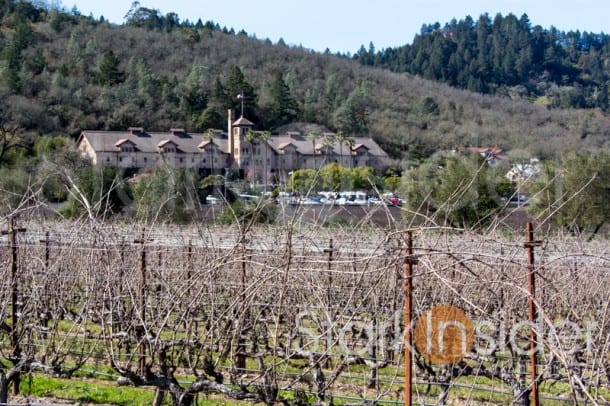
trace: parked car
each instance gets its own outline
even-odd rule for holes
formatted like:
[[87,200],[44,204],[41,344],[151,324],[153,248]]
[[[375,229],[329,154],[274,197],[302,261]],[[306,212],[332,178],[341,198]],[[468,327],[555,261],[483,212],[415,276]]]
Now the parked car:
[[206,203],[209,204],[213,205],[216,204],[220,204],[222,203],[222,199],[212,195],[208,195],[206,198]]

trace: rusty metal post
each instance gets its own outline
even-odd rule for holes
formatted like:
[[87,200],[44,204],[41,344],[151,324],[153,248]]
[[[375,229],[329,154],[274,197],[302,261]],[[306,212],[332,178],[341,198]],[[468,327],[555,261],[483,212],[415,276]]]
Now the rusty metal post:
[[328,248],[324,249],[324,253],[328,253],[327,272],[328,270],[327,279],[327,299],[329,310],[332,306],[331,301],[332,303],[332,284],[333,282],[331,270],[332,269],[333,253],[333,241],[332,237],[329,241],[329,245]]
[[528,273],[528,285],[529,293],[528,304],[529,310],[530,332],[529,345],[530,343],[530,363],[532,387],[531,392],[531,404],[534,406],[538,406],[539,402],[537,379],[537,365],[536,342],[537,340],[535,326],[537,316],[535,304],[535,277],[534,254],[534,247],[539,246],[542,242],[534,240],[533,226],[531,222],[528,222],[526,227],[527,239],[525,245],[527,251]]
[[139,297],[140,301],[139,306],[141,322],[141,326],[136,331],[139,341],[140,339],[139,354],[139,373],[141,376],[145,376],[146,354],[146,346],[144,341],[144,337],[146,332],[146,290],[147,280],[146,269],[147,263],[145,241],[146,243],[145,233],[143,229],[141,239],[137,239],[133,242],[141,244],[140,273],[140,285],[139,287],[140,293]]
[[192,275],[191,276],[192,262],[192,241],[190,238],[189,241],[187,251],[187,281],[189,282],[189,286],[190,286],[190,282]]
[[[49,281],[50,251],[50,232],[47,230],[45,233],[45,239],[39,241],[45,244],[44,265],[44,280]],[[49,317],[47,312],[48,306],[47,300],[48,302],[48,298],[43,300],[43,303],[46,303],[46,305],[41,313],[41,318],[40,320],[43,326],[46,328],[48,327]],[[47,291],[48,287],[48,282],[45,282],[43,286],[43,291]],[[46,337],[46,332],[42,335]]]
[[[327,264],[327,303],[329,314],[331,315],[333,314],[332,307],[333,298],[332,291],[333,280],[331,271],[332,267],[333,255],[333,238],[329,239],[329,247],[322,251],[328,255]],[[332,334],[332,330],[328,330],[326,334],[325,345],[325,351],[329,351],[330,345],[334,338]],[[325,366],[330,366],[330,357]]]
[[245,239],[242,243],[241,278],[240,299],[240,313],[238,316],[237,320],[239,331],[239,336],[237,340],[237,344],[235,362],[235,368],[238,370],[243,370],[246,368],[245,343],[244,335],[245,325],[248,321],[249,317],[249,313],[246,307],[247,271],[247,249]]
[[[18,331],[19,315],[17,310],[18,302],[18,277],[17,273],[18,269],[18,256],[17,233],[26,231],[26,228],[16,228],[14,218],[9,216],[8,223],[8,230],[2,230],[1,234],[8,236],[8,243],[11,259],[10,263],[11,273],[10,277],[11,293],[11,324],[10,339],[13,356],[16,363],[20,358],[21,354],[18,339]],[[13,384],[13,391],[15,395],[19,395],[20,374],[16,374]]]
[[50,262],[50,232],[46,230],[45,235],[45,241],[44,239],[45,245],[45,262],[44,268],[45,266],[45,271],[48,271]]
[[[17,309],[18,295],[17,260],[17,231],[15,228],[14,219],[12,216],[9,220],[8,240],[11,252],[11,334],[10,338],[13,355],[15,360],[19,359],[20,353],[18,338],[18,313]],[[13,394],[19,395],[20,378],[19,374],[17,374],[13,384]]]
[[412,313],[412,289],[413,267],[417,262],[413,255],[413,250],[412,235],[411,231],[407,231],[406,236],[406,243],[405,272],[405,304],[404,308],[405,340],[405,363],[404,392],[405,406],[410,406],[412,403],[412,347],[413,342],[411,329]]

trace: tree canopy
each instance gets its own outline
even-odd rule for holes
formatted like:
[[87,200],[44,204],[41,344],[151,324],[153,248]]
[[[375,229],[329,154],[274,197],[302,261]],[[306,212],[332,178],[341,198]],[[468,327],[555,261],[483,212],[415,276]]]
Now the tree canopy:
[[499,210],[503,203],[502,197],[506,195],[510,187],[509,182],[503,177],[503,173],[490,167],[479,154],[471,154],[467,156],[459,155],[442,155],[431,158],[423,164],[404,172],[401,186],[399,191],[406,201],[404,215],[408,221],[419,223],[429,223],[462,227],[471,227],[485,224],[491,220],[491,215]]
[[[0,112],[4,121],[34,135],[78,135],[81,130],[116,130],[134,126],[157,132],[178,127],[188,131],[225,128],[228,107],[240,113],[243,99],[244,113],[259,129],[273,131],[282,125],[302,122],[316,124],[331,132],[343,132],[348,139],[357,135],[371,136],[395,159],[422,159],[441,149],[452,149],[472,144],[527,148],[536,156],[554,156],[567,149],[604,147],[610,132],[602,116],[607,97],[607,36],[587,33],[566,33],[529,26],[525,20],[506,17],[470,19],[425,27],[411,46],[382,50],[362,47],[355,58],[382,69],[371,69],[345,55],[318,54],[304,49],[258,39],[240,30],[224,27],[212,21],[189,22],[170,12],[166,15],[135,2],[127,12],[124,25],[116,25],[52,7],[9,1],[3,10],[5,26],[0,41],[0,62],[4,68],[0,76]],[[461,91],[421,78],[425,77],[473,90],[497,94],[495,99]],[[599,107],[602,111],[559,110],[570,107]],[[418,74],[397,76],[387,69]]]
[[597,108],[607,111],[609,107],[607,93],[610,78],[608,70],[604,66],[610,51],[610,35],[576,31],[562,32],[553,27],[545,29],[538,25],[533,26],[526,14],[521,16],[497,14],[493,19],[487,14],[483,14],[475,21],[470,16],[458,21],[454,19],[442,26],[438,23],[424,25],[411,44],[378,51],[371,45],[368,50],[363,47],[354,55],[355,59],[366,65],[388,68],[397,72],[405,72],[477,92],[538,98],[539,102],[551,107]]
[[555,225],[577,233],[595,235],[610,218],[610,154],[606,152],[593,153],[584,151],[567,152],[560,161],[546,162],[540,175],[529,187],[529,191],[532,196],[529,206],[530,212],[542,221],[548,221]]

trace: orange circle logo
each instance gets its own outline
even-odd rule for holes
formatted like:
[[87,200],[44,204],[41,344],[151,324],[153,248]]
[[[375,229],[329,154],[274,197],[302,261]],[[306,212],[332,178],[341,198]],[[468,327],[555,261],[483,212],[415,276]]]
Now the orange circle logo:
[[434,364],[438,364],[442,365],[455,363],[463,358],[473,345],[474,337],[474,325],[468,316],[461,309],[451,306],[445,305],[434,306],[416,320],[414,332],[414,343],[417,350],[425,359]]

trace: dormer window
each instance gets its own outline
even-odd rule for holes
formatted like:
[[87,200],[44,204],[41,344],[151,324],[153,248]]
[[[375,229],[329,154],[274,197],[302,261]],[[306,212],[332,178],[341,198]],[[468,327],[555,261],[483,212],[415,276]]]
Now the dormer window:
[[120,152],[127,153],[131,153],[135,152],[135,144],[131,141],[127,139],[122,139],[116,142],[114,146],[118,148]]
[[162,140],[157,146],[162,153],[175,153],[176,151],[176,144],[169,140]]

